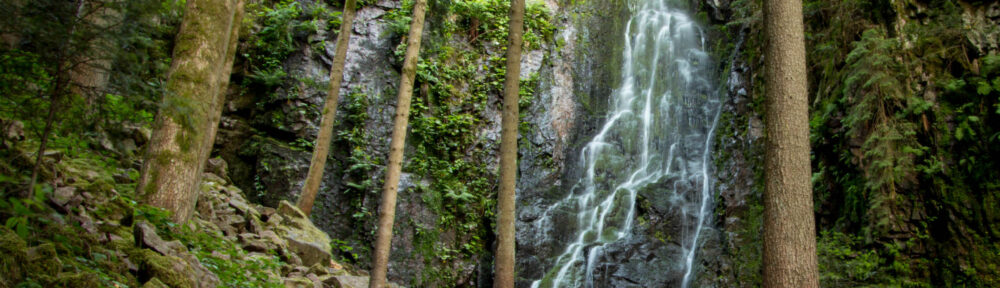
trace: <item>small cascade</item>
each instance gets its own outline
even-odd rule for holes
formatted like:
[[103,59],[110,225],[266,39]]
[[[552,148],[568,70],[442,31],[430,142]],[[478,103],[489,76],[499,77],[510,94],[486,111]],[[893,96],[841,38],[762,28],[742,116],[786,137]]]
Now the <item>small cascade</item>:
[[[611,97],[611,107],[599,131],[581,150],[580,161],[584,171],[567,196],[548,207],[537,225],[562,225],[573,226],[574,235],[553,259],[542,278],[533,282],[531,287],[599,287],[606,286],[595,282],[595,272],[610,244],[626,241],[633,236],[639,193],[645,189],[654,189],[653,193],[666,195],[681,227],[679,238],[680,254],[674,259],[656,259],[671,262],[684,277],[675,281],[685,288],[694,280],[699,238],[711,218],[713,196],[711,144],[721,104],[711,73],[713,68],[710,57],[704,50],[705,40],[702,29],[684,12],[670,7],[667,0],[634,0],[630,5],[632,15],[624,32],[624,52],[621,83]],[[532,233],[544,233],[545,229],[532,229]],[[563,235],[546,235],[545,237],[567,237]]]

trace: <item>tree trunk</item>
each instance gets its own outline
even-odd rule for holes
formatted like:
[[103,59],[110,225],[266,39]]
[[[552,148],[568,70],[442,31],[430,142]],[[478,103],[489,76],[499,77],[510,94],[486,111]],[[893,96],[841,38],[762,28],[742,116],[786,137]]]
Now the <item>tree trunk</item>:
[[60,66],[56,72],[55,85],[50,94],[49,103],[49,110],[45,122],[45,126],[40,138],[40,144],[37,152],[35,161],[27,188],[21,196],[27,198],[34,194],[34,187],[37,182],[43,159],[54,124],[61,99],[68,80],[64,80],[62,64],[60,62]]
[[386,282],[387,266],[390,253],[396,201],[396,197],[400,176],[412,94],[423,30],[426,6],[426,0],[417,0],[413,8],[413,12],[400,84],[393,131],[391,141],[385,182],[383,188],[379,214],[379,220],[369,288],[380,288],[385,286]]
[[765,287],[818,287],[818,268],[815,244],[815,228],[812,197],[807,96],[807,79],[802,8],[800,0],[766,0],[764,7],[765,35],[767,42],[765,58],[767,94],[766,101],[766,143],[765,166],[766,188],[764,198],[764,235],[763,268]]
[[498,239],[496,253],[494,287],[505,288],[514,288],[515,240],[515,201],[516,191],[515,187],[517,172],[517,147],[519,120],[519,86],[524,14],[524,0],[512,0],[510,11],[509,46],[507,52],[507,67],[505,79],[502,120],[502,129],[500,155],[500,189],[498,197],[498,206],[497,229]]
[[137,194],[148,204],[173,211],[172,220],[179,223],[187,221],[193,212],[199,193],[199,183],[218,123],[217,110],[221,109],[218,99],[228,76],[219,71],[235,51],[229,49],[233,32],[235,14],[239,0],[188,0],[184,17],[176,41],[172,64],[168,74],[167,93],[164,97],[163,106],[157,115],[153,133],[148,145],[145,159],[137,188]]
[[345,62],[351,31],[352,24],[355,14],[355,0],[347,0],[345,4],[340,32],[337,39],[336,52],[330,72],[330,83],[327,98],[322,111],[322,120],[315,144],[308,175],[299,199],[297,205],[302,212],[309,216],[321,182],[330,146],[333,130],[333,126],[339,101],[340,86],[343,78]]

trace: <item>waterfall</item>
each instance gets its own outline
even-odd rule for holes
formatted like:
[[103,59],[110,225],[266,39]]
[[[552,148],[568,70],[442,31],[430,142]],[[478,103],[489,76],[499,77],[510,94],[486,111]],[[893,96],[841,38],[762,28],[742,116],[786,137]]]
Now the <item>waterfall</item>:
[[[636,198],[643,189],[655,189],[651,193],[665,195],[682,228],[679,237],[680,252],[675,259],[656,259],[670,262],[684,276],[676,281],[686,288],[695,276],[695,263],[700,237],[711,217],[713,196],[711,144],[721,105],[711,74],[713,68],[709,55],[704,50],[705,41],[702,29],[682,11],[669,7],[667,0],[633,0],[630,6],[632,14],[624,32],[624,61],[621,69],[622,81],[611,97],[611,107],[598,133],[579,151],[582,174],[567,196],[546,208],[538,225],[554,225],[557,221],[575,226],[574,233],[564,248],[557,248],[551,267],[545,267],[544,278],[533,281],[531,287],[595,287],[595,270],[601,263],[611,244],[628,240],[637,233],[632,230],[637,216]],[[546,229],[533,229],[530,233],[541,233]],[[560,235],[546,235],[546,237],[567,237]],[[655,270],[642,273],[660,273]]]

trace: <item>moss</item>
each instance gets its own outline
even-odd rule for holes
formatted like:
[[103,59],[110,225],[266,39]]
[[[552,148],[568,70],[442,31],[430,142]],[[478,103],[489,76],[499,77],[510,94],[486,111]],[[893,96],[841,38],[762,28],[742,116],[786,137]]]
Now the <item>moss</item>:
[[0,226],[0,277],[0,287],[12,287],[23,279],[24,273],[24,268],[21,264],[26,263],[26,253],[27,249],[25,241],[18,236],[12,231],[4,226]]
[[144,288],[169,288],[169,287],[157,278],[152,278],[140,287]]
[[81,272],[77,273],[60,273],[55,279],[52,284],[56,287],[92,288],[97,288],[103,286],[98,277],[92,273]]
[[50,243],[45,243],[27,250],[27,269],[29,275],[37,274],[50,275],[55,275],[59,273],[62,268],[62,263],[58,257],[54,244]]
[[140,280],[144,278],[149,279],[157,278],[169,287],[182,288],[194,287],[194,283],[187,276],[186,269],[180,269],[180,271],[176,268],[184,268],[183,260],[177,257],[160,255],[159,253],[149,249],[142,249],[131,255],[136,261],[139,266],[139,274]]

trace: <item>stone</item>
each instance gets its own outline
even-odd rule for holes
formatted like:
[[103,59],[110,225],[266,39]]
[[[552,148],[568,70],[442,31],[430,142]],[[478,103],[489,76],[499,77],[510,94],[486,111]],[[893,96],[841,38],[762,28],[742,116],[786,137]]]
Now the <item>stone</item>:
[[147,277],[157,277],[167,285],[171,287],[212,288],[217,287],[220,281],[216,275],[203,266],[197,258],[187,252],[177,251],[170,255],[162,255],[150,249],[143,249],[135,255],[141,259],[139,273],[140,279]]
[[289,250],[297,254],[304,265],[309,266],[318,263],[326,264],[330,261],[332,253],[330,245],[331,240],[327,234],[318,228],[296,207],[284,200],[279,203],[278,213],[283,219],[274,231],[287,241]]
[[329,274],[328,267],[324,266],[319,263],[310,266],[309,268],[309,272],[310,274],[321,275],[325,275]]
[[326,279],[324,283],[330,286],[340,288],[364,288],[369,286],[369,277],[362,276],[342,275],[338,275]]
[[73,207],[75,207],[82,203],[83,199],[77,192],[76,194],[76,188],[72,186],[63,186],[55,189],[49,199],[52,203],[61,208],[66,209],[64,212]]
[[53,282],[55,286],[62,287],[87,288],[96,288],[104,286],[102,282],[98,279],[97,275],[91,272],[80,272],[72,273],[68,272],[58,273]]
[[314,286],[312,281],[304,277],[294,277],[284,278],[283,284],[287,288],[313,288]]
[[292,204],[287,201],[280,201],[277,209],[277,213],[287,217],[300,218],[307,218],[307,216],[296,206]]
[[248,240],[243,243],[243,249],[250,252],[266,252],[270,250],[271,249],[266,243],[259,240]]
[[269,230],[264,230],[258,234],[260,238],[264,240],[272,243],[279,247],[283,248],[287,247],[287,242],[279,236],[273,231]]
[[165,284],[157,278],[154,277],[141,286],[143,288],[171,288]]
[[187,276],[190,271],[186,267],[184,260],[177,257],[171,256],[161,255],[155,251],[147,249],[143,249],[132,256],[139,260],[139,268],[138,279],[152,279],[157,278],[168,287],[187,288],[195,287],[195,282]]
[[252,209],[245,201],[241,199],[234,198],[229,200],[229,205],[241,213],[246,213]]
[[115,182],[115,183],[122,184],[127,184],[132,183],[134,182],[130,176],[126,173],[117,173],[112,176],[112,177]]
[[133,233],[136,246],[142,248],[149,248],[162,254],[167,255],[171,253],[171,246],[164,241],[156,232],[155,227],[143,220],[136,222],[133,228]]
[[2,132],[3,139],[6,143],[6,141],[18,142],[24,139],[24,125],[22,122],[14,120],[9,121],[0,119],[0,128]]
[[206,162],[205,172],[214,174],[223,179],[229,179],[228,174],[228,165],[226,161],[221,158],[210,158]]
[[41,245],[28,249],[27,254],[27,265],[29,273],[35,273],[43,275],[56,275],[62,270],[62,263],[58,257],[53,243],[46,243]]

